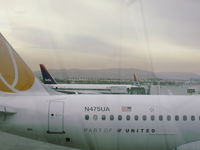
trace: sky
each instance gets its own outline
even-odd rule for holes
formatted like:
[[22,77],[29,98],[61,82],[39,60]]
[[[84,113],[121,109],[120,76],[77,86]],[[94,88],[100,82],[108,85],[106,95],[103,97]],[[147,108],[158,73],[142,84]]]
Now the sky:
[[0,31],[6,38],[21,56],[34,71],[39,70],[39,64],[43,63],[50,69],[96,69],[119,68],[134,68],[157,72],[192,72],[200,74],[200,8],[200,0],[91,0],[24,0],[0,0]]

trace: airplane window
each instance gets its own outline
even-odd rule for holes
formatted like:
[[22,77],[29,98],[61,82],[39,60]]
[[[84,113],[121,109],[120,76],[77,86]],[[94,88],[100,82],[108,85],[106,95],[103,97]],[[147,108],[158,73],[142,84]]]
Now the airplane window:
[[194,121],[195,121],[195,116],[193,116],[195,115],[191,116],[191,120]]
[[71,140],[71,139],[67,137],[65,140],[67,141],[65,142],[70,142]]
[[135,115],[134,118],[135,120],[139,120],[139,119],[138,115]]
[[120,115],[118,115],[118,120],[122,120],[122,116]]
[[155,116],[153,115],[151,115],[151,119],[152,121],[155,120]]
[[89,115],[85,115],[85,120],[89,120]]
[[98,118],[99,117],[95,114],[94,116],[93,114],[93,120],[97,120]]
[[161,115],[159,115],[159,120],[162,121],[163,120],[163,116]]
[[130,115],[127,115],[126,118],[126,120],[130,120]]
[[179,116],[177,114],[175,117],[176,122],[177,121],[179,121]]
[[110,115],[110,120],[114,120],[114,115]]
[[183,121],[186,121],[187,120],[187,116],[185,114],[183,117]]
[[145,122],[147,120],[147,116],[145,115],[143,115],[142,118]]
[[102,115],[102,120],[106,120],[106,116],[104,115]]
[[171,116],[169,115],[167,115],[167,120],[170,121],[171,120]]

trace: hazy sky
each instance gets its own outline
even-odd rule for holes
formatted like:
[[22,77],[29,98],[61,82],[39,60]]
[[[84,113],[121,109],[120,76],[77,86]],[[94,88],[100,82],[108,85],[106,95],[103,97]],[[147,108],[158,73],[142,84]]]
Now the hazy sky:
[[104,0],[5,0],[0,0],[0,30],[18,52],[34,71],[39,69],[38,63],[44,63],[49,69],[72,68],[91,69],[110,68],[134,68],[148,70],[158,72],[162,71],[165,72],[193,72],[200,73],[200,0]]

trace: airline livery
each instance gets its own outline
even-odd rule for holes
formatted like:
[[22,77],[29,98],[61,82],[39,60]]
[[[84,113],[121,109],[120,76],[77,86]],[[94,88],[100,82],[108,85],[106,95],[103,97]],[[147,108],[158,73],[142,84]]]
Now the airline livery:
[[40,68],[43,80],[44,84],[58,84],[56,82],[50,74],[46,68],[43,64],[40,64]]
[[140,95],[62,95],[51,90],[38,81],[28,67],[16,53],[6,40],[0,34],[0,58],[1,62],[0,67],[0,130],[6,132],[17,135],[38,140],[83,150],[170,150],[175,149],[181,145],[200,140],[200,96],[180,96]]

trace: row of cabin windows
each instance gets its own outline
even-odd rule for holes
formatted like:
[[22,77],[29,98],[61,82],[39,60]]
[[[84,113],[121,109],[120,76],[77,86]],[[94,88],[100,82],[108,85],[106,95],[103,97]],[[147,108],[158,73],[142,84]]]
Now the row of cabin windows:
[[[175,115],[174,117],[174,120],[177,121],[181,120],[186,121],[188,120],[195,121],[195,116],[193,115],[189,117],[185,115],[181,117],[179,115]],[[171,115],[167,115],[166,118],[167,121],[171,121],[173,118]],[[145,115],[144,114],[141,118],[141,120],[145,121],[147,120],[147,116]],[[94,120],[98,120],[98,114],[97,116],[96,114],[92,116],[93,121]],[[163,115],[159,115],[158,118],[158,120],[163,121],[164,119]],[[150,118],[150,120],[154,121],[156,119],[155,115],[151,115]],[[106,120],[106,115],[102,115],[100,116],[101,120]],[[129,115],[127,115],[125,116],[126,120],[131,120],[131,116]],[[115,119],[114,115],[110,115],[109,118],[109,120],[113,120]],[[118,115],[117,118],[118,120],[122,120],[123,119],[122,115]],[[85,120],[90,120],[90,116],[89,115],[85,115]],[[139,116],[137,115],[135,115],[134,118],[134,120],[137,120],[135,121],[139,120]],[[199,115],[199,119],[200,121],[200,117]]]

